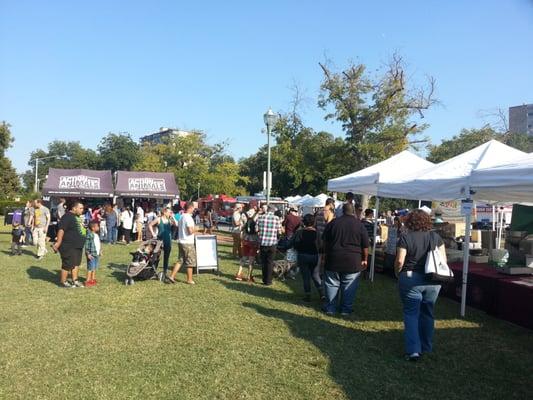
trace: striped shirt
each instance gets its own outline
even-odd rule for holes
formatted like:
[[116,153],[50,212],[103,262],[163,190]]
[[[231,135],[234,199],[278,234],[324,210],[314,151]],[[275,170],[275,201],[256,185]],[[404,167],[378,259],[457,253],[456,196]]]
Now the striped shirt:
[[278,217],[269,212],[260,216],[257,222],[257,226],[259,238],[260,246],[273,246],[277,245],[278,241],[278,235],[281,231],[281,223]]

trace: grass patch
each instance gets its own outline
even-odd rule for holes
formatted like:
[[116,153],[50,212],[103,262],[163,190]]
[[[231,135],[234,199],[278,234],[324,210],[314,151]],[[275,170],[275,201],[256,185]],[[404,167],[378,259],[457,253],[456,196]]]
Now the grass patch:
[[[9,255],[9,229],[3,227],[0,232],[0,399],[7,399],[323,399],[409,398],[416,399],[482,399],[531,398],[530,382],[533,371],[533,336],[530,331],[490,317],[476,310],[468,309],[468,319],[458,318],[459,304],[444,298],[438,300],[436,312],[438,318],[434,353],[417,364],[403,362],[402,317],[397,290],[393,280],[379,275],[375,283],[363,282],[357,294],[354,318],[346,319],[326,316],[319,312],[318,300],[309,306],[301,301],[303,291],[300,279],[266,287],[233,281],[237,266],[227,245],[219,245],[222,275],[202,273],[194,287],[183,284],[165,285],[155,281],[139,282],[130,288],[123,285],[124,271],[135,245],[106,247],[98,275],[99,287],[67,290],[56,287],[59,257],[50,253],[40,262],[32,256],[34,249],[29,247],[21,257]],[[175,244],[171,259],[175,261],[177,248]]]

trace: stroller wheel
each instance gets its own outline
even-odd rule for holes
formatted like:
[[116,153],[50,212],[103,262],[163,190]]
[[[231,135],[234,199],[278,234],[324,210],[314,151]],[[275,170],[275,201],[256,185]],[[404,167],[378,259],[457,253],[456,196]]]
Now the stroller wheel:
[[135,281],[131,278],[130,279],[129,285],[130,283],[130,285],[134,285]]
[[125,285],[129,285],[129,278],[126,278],[124,282]]

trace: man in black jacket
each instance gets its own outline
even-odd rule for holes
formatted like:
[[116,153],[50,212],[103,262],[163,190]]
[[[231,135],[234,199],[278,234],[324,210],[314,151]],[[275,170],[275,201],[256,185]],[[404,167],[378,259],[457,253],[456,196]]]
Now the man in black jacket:
[[369,240],[366,230],[360,220],[354,217],[354,206],[347,202],[343,207],[343,215],[333,220],[327,225],[323,234],[326,255],[325,270],[326,275],[325,280],[326,303],[323,311],[332,316],[337,310],[337,298],[340,290],[341,299],[340,314],[347,317],[353,310],[353,303],[358,283],[359,273],[367,268]]

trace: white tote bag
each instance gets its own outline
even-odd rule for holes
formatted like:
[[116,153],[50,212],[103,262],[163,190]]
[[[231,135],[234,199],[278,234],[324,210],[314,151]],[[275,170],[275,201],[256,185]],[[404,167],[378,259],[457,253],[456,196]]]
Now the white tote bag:
[[442,257],[437,247],[436,242],[434,239],[434,234],[430,231],[430,244],[429,249],[426,260],[425,267],[425,274],[433,281],[440,283],[444,283],[449,282],[454,280],[454,276],[453,272],[449,267]]

